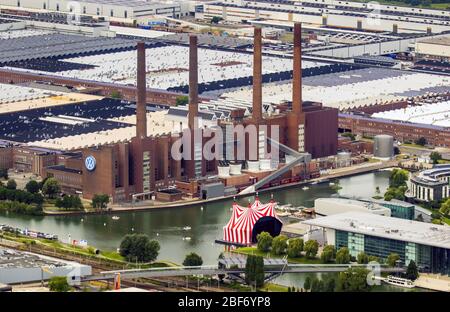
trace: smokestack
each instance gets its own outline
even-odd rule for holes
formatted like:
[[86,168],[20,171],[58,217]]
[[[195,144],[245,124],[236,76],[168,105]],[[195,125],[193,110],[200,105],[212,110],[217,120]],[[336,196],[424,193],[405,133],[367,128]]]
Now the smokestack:
[[191,130],[195,128],[195,119],[198,115],[198,62],[197,39],[197,35],[190,35],[189,40],[189,108],[188,125]]
[[261,27],[254,27],[254,49],[253,72],[253,110],[252,115],[254,120],[258,121],[262,119],[262,50]]
[[292,109],[297,115],[302,113],[302,67],[301,61],[302,57],[301,42],[301,23],[294,23],[294,43],[293,66],[293,96]]
[[145,42],[138,42],[137,47],[137,90],[136,113],[136,136],[139,138],[145,138],[147,135],[146,105],[146,57]]

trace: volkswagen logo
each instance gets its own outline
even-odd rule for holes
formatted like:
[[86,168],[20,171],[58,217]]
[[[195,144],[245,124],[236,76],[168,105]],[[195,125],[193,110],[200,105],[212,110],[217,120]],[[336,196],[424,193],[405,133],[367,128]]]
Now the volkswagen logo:
[[85,166],[88,171],[94,171],[96,167],[96,159],[92,156],[87,156],[85,160]]

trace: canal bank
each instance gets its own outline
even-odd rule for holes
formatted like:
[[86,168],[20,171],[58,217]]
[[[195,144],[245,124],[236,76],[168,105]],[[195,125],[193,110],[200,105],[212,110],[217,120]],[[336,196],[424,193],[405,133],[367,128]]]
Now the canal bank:
[[171,203],[156,203],[152,201],[136,203],[137,204],[120,204],[112,205],[109,209],[105,210],[77,211],[46,211],[44,215],[51,216],[67,216],[71,215],[75,216],[88,215],[112,214],[159,209],[180,208],[198,205],[203,205],[224,202],[235,199],[247,198],[256,194],[272,193],[302,187],[308,185],[312,185],[321,183],[324,181],[346,178],[372,172],[379,170],[391,168],[397,165],[398,161],[385,161],[387,162],[367,163],[351,167],[346,167],[333,170],[330,174],[309,180],[275,186],[259,190],[256,192],[245,194],[238,194],[208,199],[200,199],[184,200]]

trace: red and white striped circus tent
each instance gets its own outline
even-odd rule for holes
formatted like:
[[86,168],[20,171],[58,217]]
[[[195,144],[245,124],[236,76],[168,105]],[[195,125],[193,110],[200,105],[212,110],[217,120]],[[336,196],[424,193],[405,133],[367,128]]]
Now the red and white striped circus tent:
[[272,200],[266,204],[262,204],[257,196],[253,204],[249,203],[248,207],[243,207],[234,202],[232,209],[232,215],[228,223],[223,228],[223,239],[227,242],[248,245],[252,244],[252,235],[255,224],[263,217],[271,217],[281,222],[278,218],[274,209],[276,203]]

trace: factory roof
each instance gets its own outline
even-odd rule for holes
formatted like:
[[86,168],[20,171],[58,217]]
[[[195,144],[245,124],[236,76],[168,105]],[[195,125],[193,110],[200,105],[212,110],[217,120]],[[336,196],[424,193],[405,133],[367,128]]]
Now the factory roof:
[[68,263],[54,261],[53,259],[50,259],[36,255],[10,249],[6,249],[0,248],[0,269],[13,268],[33,268],[45,266],[48,267],[57,267],[66,266]]
[[361,234],[395,240],[410,242],[425,245],[450,249],[450,227],[446,226],[396,218],[381,216],[373,214],[356,212],[349,212],[347,213],[337,214],[329,216],[303,221],[304,224]]
[[450,46],[450,35],[445,36],[439,37],[438,37],[421,40],[417,43],[435,44],[437,45]]
[[[450,79],[446,76],[436,75],[421,73],[414,73],[382,68],[368,68],[364,69],[352,70],[344,72],[336,72],[312,76],[303,78],[303,99],[317,102],[321,102],[323,106],[334,107],[342,109],[349,109],[402,100],[412,96],[423,95],[430,93],[438,93],[447,91],[450,86]],[[284,81],[280,82],[267,83],[263,85],[263,100],[269,102],[278,104],[292,99],[292,83]],[[249,100],[252,96],[252,90],[250,86],[239,90],[227,92],[223,95],[231,98]]]
[[441,102],[414,106],[410,106],[406,108],[399,109],[381,112],[371,115],[376,118],[380,118],[393,120],[404,121],[415,123],[434,125],[445,127],[450,127],[450,102],[449,100]]
[[151,5],[163,3],[164,2],[152,1],[132,0],[85,0],[81,1],[75,1],[78,2],[83,2],[99,4],[115,6],[131,7],[135,8],[146,7]]

